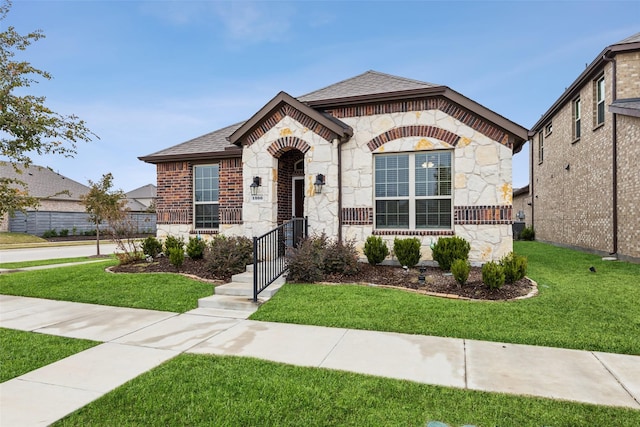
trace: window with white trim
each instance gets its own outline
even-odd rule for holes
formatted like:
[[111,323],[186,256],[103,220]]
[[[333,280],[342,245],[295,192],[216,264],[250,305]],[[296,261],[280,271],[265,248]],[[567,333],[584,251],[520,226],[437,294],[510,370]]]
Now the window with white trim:
[[579,97],[574,100],[572,104],[573,114],[573,139],[576,140],[581,137],[581,102]]
[[595,98],[596,102],[596,121],[595,126],[598,126],[604,123],[605,117],[605,84],[604,75],[595,81],[595,90],[596,94]]
[[451,229],[453,212],[452,193],[452,151],[431,151],[425,152],[394,154],[382,154],[374,156],[375,190],[375,228],[380,229]]
[[540,132],[538,138],[538,160],[539,164],[543,163],[544,159],[544,137],[543,132]]
[[219,227],[219,164],[211,165],[198,165],[194,166],[194,217],[195,229],[210,229]]

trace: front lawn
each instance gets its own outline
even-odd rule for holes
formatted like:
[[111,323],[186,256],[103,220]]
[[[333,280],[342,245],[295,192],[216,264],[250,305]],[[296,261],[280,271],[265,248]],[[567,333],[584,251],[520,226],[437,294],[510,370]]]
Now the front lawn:
[[[631,354],[640,354],[640,307],[640,265],[622,262],[601,261],[600,257],[536,242],[515,242],[514,247],[517,253],[528,257],[529,265],[528,276],[538,282],[539,296],[526,300],[507,302],[460,301],[416,295],[402,291],[355,285],[329,285],[287,284],[267,303],[250,317],[257,320],[398,332],[600,351]],[[596,269],[595,274],[588,269],[592,266]]]
[[99,344],[93,341],[54,336],[16,330],[0,328],[0,382],[6,381],[84,350]]
[[115,259],[102,263],[90,264],[0,275],[0,294],[23,296],[115,306],[149,309],[182,313],[198,307],[198,299],[213,294],[213,285],[195,280],[175,274],[160,273],[154,274],[114,274],[104,271],[107,266],[116,264]]
[[129,382],[54,424],[56,426],[141,425],[173,426],[182,425],[269,426],[425,426],[428,421],[441,421],[453,426],[468,424],[479,426],[555,426],[600,425],[640,426],[640,411],[543,399],[457,389],[316,368],[305,368],[246,358],[184,354]]

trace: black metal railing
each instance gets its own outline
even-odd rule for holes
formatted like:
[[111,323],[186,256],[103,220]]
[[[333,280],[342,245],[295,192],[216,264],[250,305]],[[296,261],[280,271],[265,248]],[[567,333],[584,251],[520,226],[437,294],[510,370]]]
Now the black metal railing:
[[308,217],[300,218],[293,218],[261,236],[253,238],[253,301],[257,302],[258,295],[286,271],[287,267],[285,257],[287,248],[295,246],[302,239],[308,237]]

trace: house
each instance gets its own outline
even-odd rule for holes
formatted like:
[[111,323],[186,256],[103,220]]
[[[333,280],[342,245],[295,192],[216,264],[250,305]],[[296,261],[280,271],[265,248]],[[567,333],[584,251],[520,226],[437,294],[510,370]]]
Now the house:
[[640,260],[640,109],[640,32],[605,48],[586,68],[530,130],[531,176],[529,194],[532,205],[531,219],[537,239],[571,247],[581,248],[604,255],[611,254],[623,259]]
[[323,233],[340,240],[353,240],[360,252],[368,235],[380,235],[393,247],[393,238],[417,237],[421,241],[423,260],[431,259],[430,244],[442,236],[460,235],[471,243],[470,259],[475,263],[498,259],[512,250],[512,153],[520,150],[527,139],[526,129],[447,87],[371,71],[296,98],[281,91],[245,122],[238,123],[140,158],[157,166],[157,207],[158,235],[209,236],[216,234],[258,236],[293,217],[308,217],[310,233]]
[[80,200],[81,196],[89,191],[88,187],[54,171],[44,166],[34,165],[25,168],[21,167],[22,173],[17,173],[11,164],[4,162],[0,162],[0,176],[7,178],[20,180],[26,184],[30,195],[38,199],[39,205],[37,209],[29,208],[26,213],[16,212],[14,217],[7,216],[0,227],[0,231],[26,232],[39,235],[48,230],[65,228],[71,231],[73,227],[80,231],[92,229],[85,219],[85,209]]
[[133,212],[154,212],[157,195],[157,189],[155,185],[151,184],[147,184],[125,193],[127,200],[127,208]]

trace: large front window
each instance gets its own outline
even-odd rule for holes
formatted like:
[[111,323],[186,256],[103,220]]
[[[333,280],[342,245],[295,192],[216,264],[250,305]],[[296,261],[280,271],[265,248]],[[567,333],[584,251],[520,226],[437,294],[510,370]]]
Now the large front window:
[[195,229],[212,228],[218,228],[219,224],[219,165],[212,165],[194,166],[194,209]]
[[436,152],[422,152],[407,154],[379,155],[375,156],[375,216],[376,228],[383,229],[451,229],[452,223],[452,155],[450,151],[440,151]]

